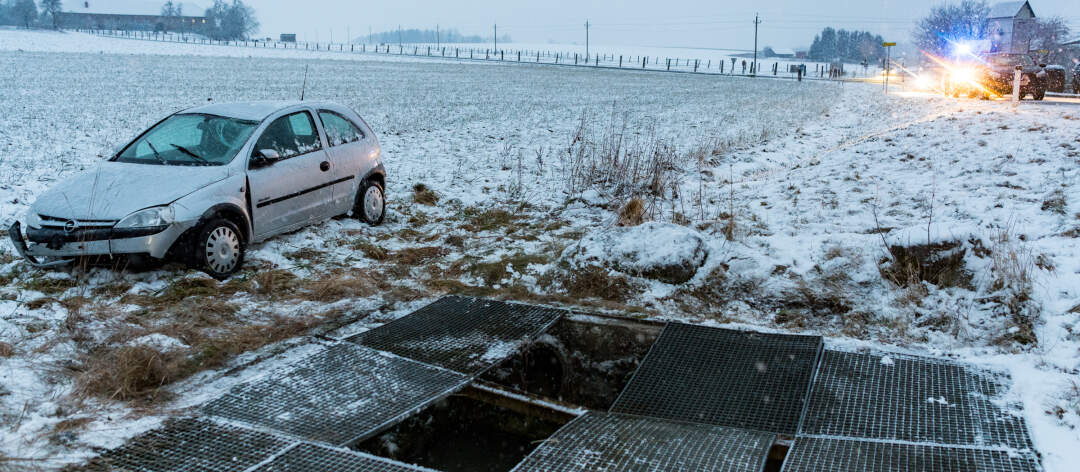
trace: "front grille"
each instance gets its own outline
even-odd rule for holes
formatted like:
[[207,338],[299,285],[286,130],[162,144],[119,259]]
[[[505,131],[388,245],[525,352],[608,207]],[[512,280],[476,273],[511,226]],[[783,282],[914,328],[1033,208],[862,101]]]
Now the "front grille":
[[118,220],[92,219],[70,219],[40,214],[38,215],[42,222],[42,226],[49,227],[56,227],[63,228],[68,222],[73,221],[81,228],[96,228],[111,227],[118,223]]

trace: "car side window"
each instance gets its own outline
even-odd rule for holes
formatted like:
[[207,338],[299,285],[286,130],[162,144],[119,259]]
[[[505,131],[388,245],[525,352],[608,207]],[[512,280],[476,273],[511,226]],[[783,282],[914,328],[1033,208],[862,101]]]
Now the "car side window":
[[362,130],[358,127],[350,120],[335,112],[324,110],[320,110],[319,115],[327,135],[327,138],[330,146],[337,146],[362,140],[365,136]]
[[257,155],[263,150],[272,150],[278,153],[279,159],[285,159],[316,151],[321,148],[321,144],[315,123],[310,113],[305,110],[275,119],[265,130],[256,143],[253,155]]

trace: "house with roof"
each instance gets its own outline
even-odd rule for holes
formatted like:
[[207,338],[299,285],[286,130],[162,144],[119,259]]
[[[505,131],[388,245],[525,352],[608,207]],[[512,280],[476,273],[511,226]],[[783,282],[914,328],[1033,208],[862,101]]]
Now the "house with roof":
[[1032,35],[1036,27],[1036,16],[1028,1],[1013,1],[994,4],[991,8],[987,19],[988,37],[990,41],[990,52],[1025,54],[1029,52]]
[[63,10],[59,15],[60,24],[67,28],[105,29],[133,31],[172,31],[198,33],[204,31],[207,26],[207,19],[202,15],[205,10],[201,6],[191,2],[173,2],[184,12],[179,15],[166,16],[161,13],[165,1],[139,0],[79,0],[64,2]]

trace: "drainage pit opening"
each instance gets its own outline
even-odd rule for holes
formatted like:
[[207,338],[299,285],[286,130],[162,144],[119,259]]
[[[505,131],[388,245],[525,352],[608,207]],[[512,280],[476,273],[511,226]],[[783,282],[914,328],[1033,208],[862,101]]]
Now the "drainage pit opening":
[[469,388],[422,411],[387,431],[356,446],[361,451],[446,472],[470,471],[485,472],[507,472],[521,461],[543,440],[549,437],[561,426],[573,419],[573,415],[484,390]]
[[560,318],[547,333],[536,339],[519,353],[482,375],[482,381],[500,385],[512,391],[522,392],[567,404],[597,410],[607,410],[618,396],[657,337],[662,325],[631,320],[615,320],[587,315]]

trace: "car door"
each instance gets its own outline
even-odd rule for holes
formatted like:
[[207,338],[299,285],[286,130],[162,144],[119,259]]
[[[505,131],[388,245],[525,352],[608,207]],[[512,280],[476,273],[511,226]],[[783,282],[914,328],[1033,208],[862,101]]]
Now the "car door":
[[[322,219],[329,215],[332,201],[331,167],[322,138],[310,111],[302,110],[289,113],[275,119],[266,127],[254,146],[248,172],[253,218],[254,234],[260,239]],[[260,155],[266,155],[270,159],[260,159]]]
[[327,151],[331,159],[334,177],[333,194],[333,207],[338,214],[347,212],[352,208],[358,183],[354,180],[360,177],[361,167],[368,149],[366,135],[359,126],[344,114],[334,110],[320,109],[318,113],[324,129],[329,147]]

